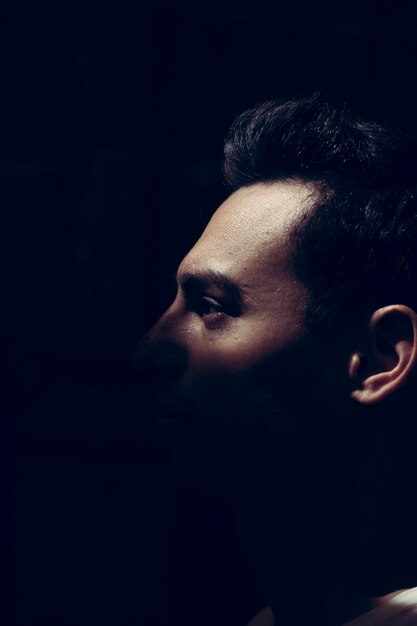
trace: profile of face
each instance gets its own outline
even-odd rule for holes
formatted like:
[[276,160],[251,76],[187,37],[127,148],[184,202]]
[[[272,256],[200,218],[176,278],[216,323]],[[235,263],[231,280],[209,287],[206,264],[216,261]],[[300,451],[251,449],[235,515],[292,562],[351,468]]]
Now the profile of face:
[[306,288],[297,278],[292,268],[291,228],[295,220],[312,205],[313,189],[307,183],[280,181],[272,183],[259,183],[237,190],[217,210],[200,238],[181,263],[177,273],[178,289],[174,302],[141,342],[139,358],[156,395],[163,414],[176,417],[175,448],[178,463],[200,480],[221,489],[235,488],[261,473],[269,474],[277,458],[298,461],[293,448],[300,450],[300,424],[305,421],[317,373],[321,366],[317,342],[306,333],[304,320],[308,296]]
[[[248,519],[268,577],[280,583],[279,605],[294,592],[311,584],[312,579],[337,586],[357,587],[368,596],[397,585],[394,554],[406,554],[391,543],[392,528],[409,514],[407,504],[398,516],[398,484],[404,484],[410,457],[402,423],[409,430],[410,406],[415,406],[415,377],[417,369],[417,314],[409,305],[410,298],[401,292],[379,294],[379,280],[369,267],[358,287],[350,271],[345,283],[340,267],[355,268],[368,259],[364,246],[374,240],[374,222],[359,224],[367,234],[361,244],[345,253],[356,232],[351,232],[343,249],[346,228],[345,189],[332,188],[338,202],[318,205],[322,197],[316,185],[300,179],[284,179],[267,182],[257,182],[238,188],[217,210],[198,241],[182,261],[177,272],[178,291],[172,304],[140,343],[136,359],[147,387],[159,404],[155,414],[169,419],[168,439],[174,464],[191,483],[215,493],[236,507],[239,517]],[[305,607],[314,612],[314,586]],[[329,314],[328,303],[337,305],[337,318]],[[228,180],[240,180],[236,166]],[[336,218],[332,228],[326,226],[330,213]],[[334,245],[326,247],[332,232]],[[304,244],[304,254],[294,257]],[[391,560],[387,559],[387,544],[391,550]],[[345,263],[355,255],[355,263]],[[333,144],[339,147],[339,134]]]

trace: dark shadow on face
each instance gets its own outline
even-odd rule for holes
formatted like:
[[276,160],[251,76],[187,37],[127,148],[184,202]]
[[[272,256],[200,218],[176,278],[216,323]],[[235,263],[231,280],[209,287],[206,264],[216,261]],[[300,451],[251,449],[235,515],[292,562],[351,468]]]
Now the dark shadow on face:
[[284,450],[288,449],[283,433],[272,435],[280,422],[285,430],[292,431],[299,420],[296,414],[304,412],[312,388],[311,377],[318,364],[317,354],[306,333],[303,320],[307,298],[306,289],[297,279],[292,270],[287,235],[291,223],[309,204],[311,189],[305,184],[283,182],[268,185],[260,184],[239,190],[228,199],[215,214],[200,239],[181,264],[178,271],[178,291],[174,302],[144,339],[136,352],[136,359],[146,390],[155,398],[160,416],[176,417],[177,424],[171,435],[182,450],[177,459],[187,459],[192,474],[219,486],[247,482],[264,465],[259,461],[276,455],[277,447],[272,445],[274,438],[281,438]]
[[[292,221],[310,206],[311,189],[305,184],[284,182],[254,185],[237,191],[217,211],[199,240],[180,265],[178,272],[178,292],[174,302],[142,341],[135,355],[144,386],[153,399],[158,437],[168,445],[176,468],[188,483],[221,496],[249,520],[254,534],[264,537],[262,550],[266,553],[274,542],[275,561],[281,571],[276,574],[284,588],[303,536],[301,528],[308,518],[307,503],[311,503],[311,485],[317,463],[317,443],[326,431],[325,418],[316,412],[321,398],[320,412],[324,414],[322,375],[327,363],[320,341],[306,332],[304,322],[307,300],[307,291],[293,273],[288,238]],[[321,458],[319,466],[327,466]]]

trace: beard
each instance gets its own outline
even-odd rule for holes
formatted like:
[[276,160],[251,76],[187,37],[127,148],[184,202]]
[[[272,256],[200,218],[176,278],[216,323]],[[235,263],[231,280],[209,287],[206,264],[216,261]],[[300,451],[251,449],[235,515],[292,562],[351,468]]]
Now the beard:
[[220,498],[234,514],[238,522],[242,541],[258,568],[262,585],[284,610],[293,611],[294,590],[311,584],[310,564],[316,557],[311,553],[321,544],[330,520],[328,513],[337,480],[337,465],[342,463],[343,438],[339,435],[342,400],[346,395],[334,364],[330,365],[323,349],[317,357],[317,345],[303,343],[260,362],[244,372],[218,370],[197,374],[187,387],[174,384],[160,396],[159,414],[167,418],[157,426],[158,433],[170,450],[172,467],[183,484]]
[[315,344],[303,342],[260,362],[244,372],[218,370],[196,374],[186,387],[173,385],[160,396],[159,415],[175,416],[158,423],[158,433],[170,450],[172,466],[183,481],[194,488],[207,491],[239,509],[265,509],[278,518],[281,525],[294,528],[306,517],[307,504],[319,481],[317,467],[326,468],[326,454],[335,447],[330,443],[333,420],[329,418],[334,409],[333,392],[329,394],[329,382],[324,370],[325,358],[319,361]]

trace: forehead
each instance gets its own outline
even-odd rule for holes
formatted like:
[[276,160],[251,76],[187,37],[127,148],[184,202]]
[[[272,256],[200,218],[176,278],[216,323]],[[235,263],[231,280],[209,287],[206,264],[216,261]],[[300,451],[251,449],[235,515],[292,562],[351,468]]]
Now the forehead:
[[291,181],[280,181],[269,183],[259,183],[240,189],[231,195],[216,211],[198,242],[183,261],[181,269],[188,272],[208,266],[210,270],[225,271],[231,275],[242,271],[249,272],[258,269],[267,271],[270,264],[284,263],[289,260],[289,253],[285,241],[296,219],[311,206],[314,193],[313,187],[307,183]]

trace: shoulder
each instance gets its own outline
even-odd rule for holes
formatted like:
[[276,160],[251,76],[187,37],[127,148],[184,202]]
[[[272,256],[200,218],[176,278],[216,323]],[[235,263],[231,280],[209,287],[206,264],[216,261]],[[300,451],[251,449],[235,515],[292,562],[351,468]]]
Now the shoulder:
[[274,617],[272,610],[270,606],[269,606],[264,609],[255,615],[248,624],[247,626],[274,626],[275,622]]

